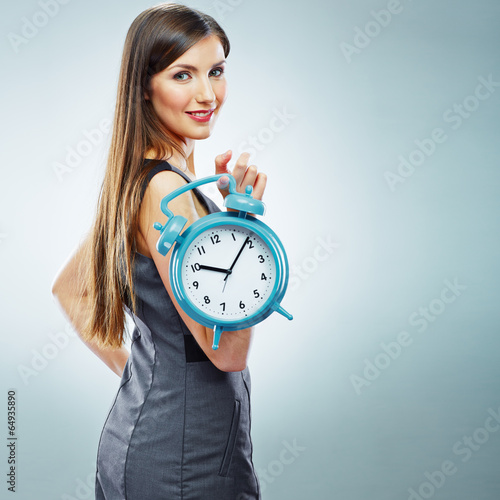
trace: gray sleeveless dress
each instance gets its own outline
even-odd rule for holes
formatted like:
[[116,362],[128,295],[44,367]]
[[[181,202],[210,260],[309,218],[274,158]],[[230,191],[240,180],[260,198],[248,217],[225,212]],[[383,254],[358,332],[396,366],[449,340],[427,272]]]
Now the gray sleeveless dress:
[[[241,372],[221,372],[210,362],[178,314],[165,289],[153,260],[137,252],[134,270],[134,283],[137,300],[137,315],[132,315],[128,306],[123,304],[135,323],[132,335],[131,353],[124,370],[117,393],[106,420],[100,437],[97,456],[96,487],[96,500],[260,500],[259,486],[252,462],[252,444],[250,434],[250,379],[248,368]],[[189,178],[182,172],[164,161],[156,162],[149,175],[147,181],[160,171],[169,170],[176,172],[189,182]],[[210,213],[219,210],[215,204],[198,190],[193,191]]]

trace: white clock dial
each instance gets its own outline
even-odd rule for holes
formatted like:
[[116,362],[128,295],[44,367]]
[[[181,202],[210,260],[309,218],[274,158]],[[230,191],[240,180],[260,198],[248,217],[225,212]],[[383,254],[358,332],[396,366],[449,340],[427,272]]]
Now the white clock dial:
[[186,296],[194,306],[209,316],[220,320],[237,321],[255,313],[264,305],[272,293],[276,278],[276,264],[273,254],[268,246],[260,236],[245,227],[234,225],[220,225],[200,233],[190,244],[183,257],[181,277]]

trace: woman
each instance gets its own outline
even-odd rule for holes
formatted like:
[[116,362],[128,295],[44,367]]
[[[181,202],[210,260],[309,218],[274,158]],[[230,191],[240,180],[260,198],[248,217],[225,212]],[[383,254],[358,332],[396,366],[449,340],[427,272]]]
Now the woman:
[[[94,223],[88,236],[55,279],[52,292],[84,341],[122,380],[102,432],[97,453],[96,500],[120,500],[199,499],[236,500],[260,498],[258,482],[253,468],[250,432],[250,380],[246,363],[252,336],[252,328],[224,334],[217,351],[211,350],[213,331],[190,319],[178,305],[172,293],[169,280],[169,254],[165,258],[155,250],[159,232],[152,228],[154,222],[166,222],[159,203],[164,196],[195,178],[194,141],[209,137],[226,98],[225,62],[230,46],[225,33],[212,17],[182,5],[162,4],[142,12],[132,23],[126,38],[120,75],[113,133],[109,156]],[[173,212],[187,217],[189,223],[219,208],[198,190],[191,190],[168,204]],[[267,177],[248,164],[249,154],[242,153],[232,171],[240,191],[252,184],[255,198],[262,198]],[[130,353],[123,347],[125,310],[135,322]],[[215,158],[215,173],[228,173],[229,151]],[[217,184],[223,196],[227,195],[227,177],[222,177]]]

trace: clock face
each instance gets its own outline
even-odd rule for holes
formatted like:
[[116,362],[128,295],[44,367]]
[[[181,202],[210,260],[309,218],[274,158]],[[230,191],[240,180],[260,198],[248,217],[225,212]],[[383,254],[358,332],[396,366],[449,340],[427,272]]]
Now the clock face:
[[216,320],[239,321],[258,312],[272,295],[276,279],[276,263],[272,251],[260,236],[246,227],[229,224],[210,228],[196,236],[185,251],[181,265],[181,280],[186,297],[195,307]]

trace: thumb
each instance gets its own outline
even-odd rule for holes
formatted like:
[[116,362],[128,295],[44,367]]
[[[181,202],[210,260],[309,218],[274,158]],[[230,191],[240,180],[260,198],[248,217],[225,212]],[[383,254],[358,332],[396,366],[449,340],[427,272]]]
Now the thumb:
[[[232,156],[232,152],[233,151],[229,150],[224,153],[219,155],[215,159],[215,169],[216,175],[230,173],[229,168],[228,170],[227,165],[230,160]],[[229,185],[229,179],[225,176],[224,176],[217,180],[217,186],[225,198]]]

